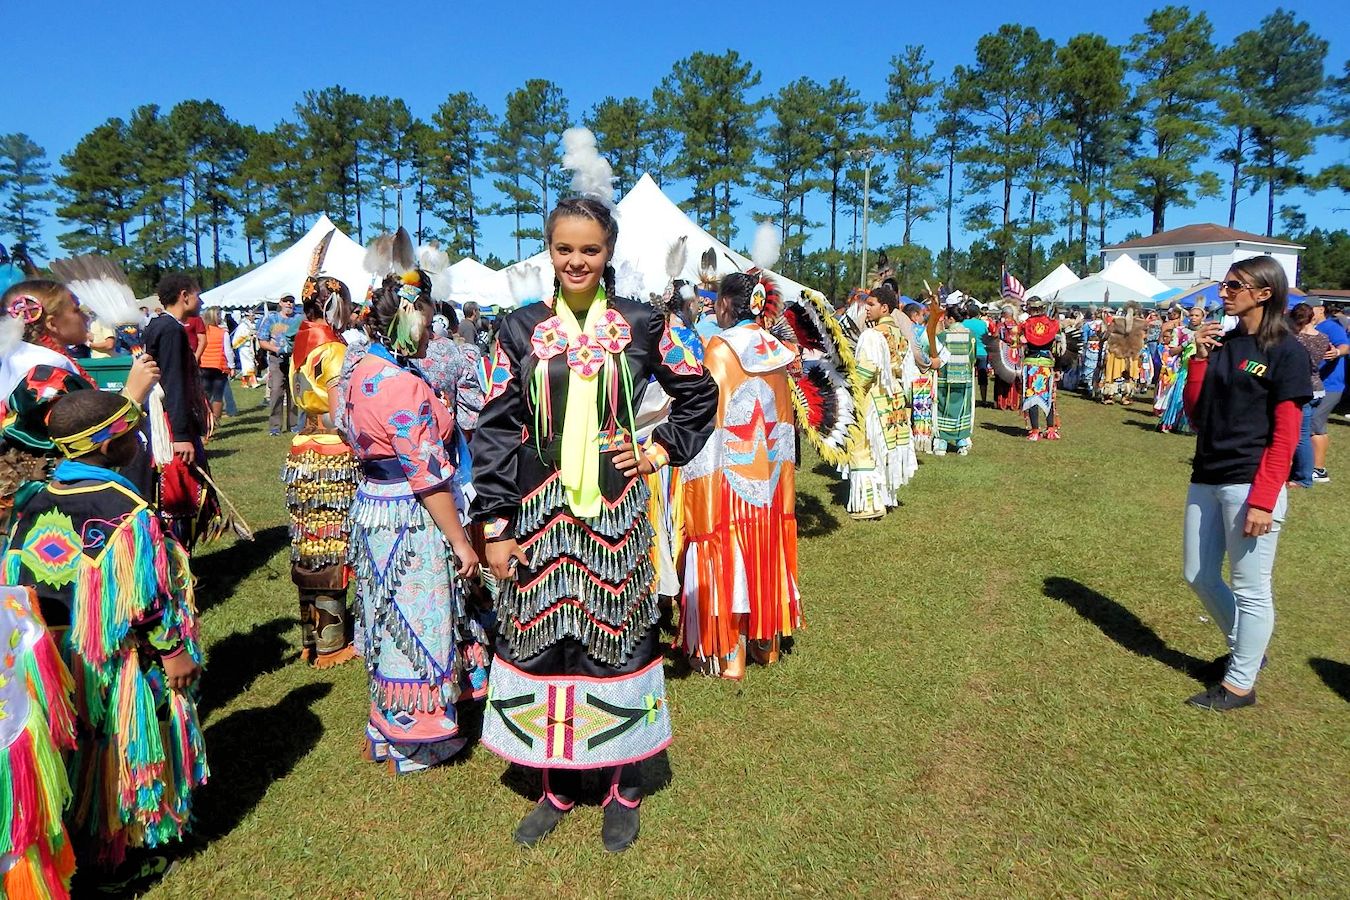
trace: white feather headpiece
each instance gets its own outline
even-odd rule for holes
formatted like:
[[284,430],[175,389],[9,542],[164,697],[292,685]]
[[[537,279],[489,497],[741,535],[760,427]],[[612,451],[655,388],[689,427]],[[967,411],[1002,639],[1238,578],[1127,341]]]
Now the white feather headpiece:
[[780,257],[781,241],[779,230],[768,221],[761,223],[757,229],[750,254],[753,264],[762,270],[767,270],[777,263]]
[[571,189],[583,197],[600,201],[609,207],[614,208],[614,179],[611,166],[599,153],[595,136],[589,129],[574,127],[563,132],[563,145],[564,151],[562,167],[573,172]]
[[616,296],[635,298],[642,296],[645,286],[643,275],[629,260],[625,260],[618,268],[615,279],[615,288]]
[[420,268],[428,275],[431,281],[431,299],[439,304],[448,301],[451,293],[451,277],[449,271],[449,255],[440,249],[439,242],[434,240],[418,248],[417,255]]

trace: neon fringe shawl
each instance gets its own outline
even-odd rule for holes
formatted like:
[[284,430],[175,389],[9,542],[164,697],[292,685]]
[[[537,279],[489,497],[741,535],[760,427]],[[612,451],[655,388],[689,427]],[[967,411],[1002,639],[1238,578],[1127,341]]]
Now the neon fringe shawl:
[[[63,822],[63,812],[72,795],[60,751],[74,749],[74,714],[70,701],[73,683],[49,633],[29,611],[31,601],[18,599],[14,594],[28,592],[8,587],[4,601],[5,630],[11,630],[6,651],[17,656],[11,675],[21,674],[26,683],[27,713],[21,730],[9,745],[0,749],[0,858],[10,857],[9,868],[0,873],[4,896],[13,900],[44,900],[67,897],[75,863],[71,844]],[[37,639],[26,647],[25,630]],[[17,630],[8,629],[16,618],[22,623]]]

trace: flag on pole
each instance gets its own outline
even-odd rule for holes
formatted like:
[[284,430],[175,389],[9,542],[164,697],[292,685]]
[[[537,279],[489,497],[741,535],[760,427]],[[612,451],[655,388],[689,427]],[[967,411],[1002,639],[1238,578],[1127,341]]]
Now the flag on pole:
[[1021,300],[1025,297],[1025,286],[1009,272],[1004,268],[1003,273],[1002,298]]

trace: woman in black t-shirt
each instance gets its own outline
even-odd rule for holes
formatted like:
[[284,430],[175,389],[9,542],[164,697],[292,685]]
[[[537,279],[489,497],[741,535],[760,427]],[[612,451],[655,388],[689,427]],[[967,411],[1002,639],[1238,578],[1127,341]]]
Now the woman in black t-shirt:
[[[1220,323],[1205,323],[1196,334],[1196,353],[1188,372],[1184,402],[1198,436],[1184,520],[1183,568],[1186,579],[1225,636],[1230,651],[1223,680],[1189,699],[1191,705],[1224,712],[1256,703],[1254,684],[1273,630],[1274,614],[1271,580],[1278,537],[1286,507],[1286,485],[1299,434],[1303,406],[1313,394],[1305,351],[1291,333],[1284,316],[1288,292],[1287,278],[1280,264],[1267,255],[1235,263],[1219,286],[1225,314],[1239,319],[1238,327],[1222,336]],[[1231,585],[1223,580],[1224,555],[1229,558]]]

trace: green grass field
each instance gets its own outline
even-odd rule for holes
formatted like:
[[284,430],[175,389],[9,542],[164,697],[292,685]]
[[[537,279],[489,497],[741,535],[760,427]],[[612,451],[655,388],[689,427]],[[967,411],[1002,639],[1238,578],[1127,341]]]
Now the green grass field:
[[1278,622],[1256,708],[1222,717],[1182,705],[1201,686],[1187,672],[1224,651],[1221,638],[1179,576],[1179,530],[1193,439],[1154,433],[1147,403],[1124,409],[1065,399],[1063,442],[1027,444],[1017,415],[978,409],[973,456],[926,459],[898,509],[879,523],[852,523],[840,503],[842,487],[809,451],[799,479],[800,579],[808,625],[782,665],[752,669],[741,686],[668,671],[676,740],[666,756],[648,763],[642,839],[628,854],[609,856],[599,847],[600,808],[580,806],[539,849],[521,850],[509,835],[532,801],[502,761],[480,748],[457,764],[398,780],[360,757],[367,696],[361,663],[321,673],[297,662],[298,631],[278,470],[287,439],[267,437],[257,392],[241,391],[245,414],[226,423],[211,450],[214,470],[259,534],[255,544],[208,546],[195,559],[208,655],[203,711],[213,777],[196,807],[204,847],[152,890],[151,897],[791,896],[1345,896],[1350,881],[1350,622],[1344,566],[1350,555],[1350,427],[1337,418],[1330,467],[1336,482],[1293,496],[1276,572]]

